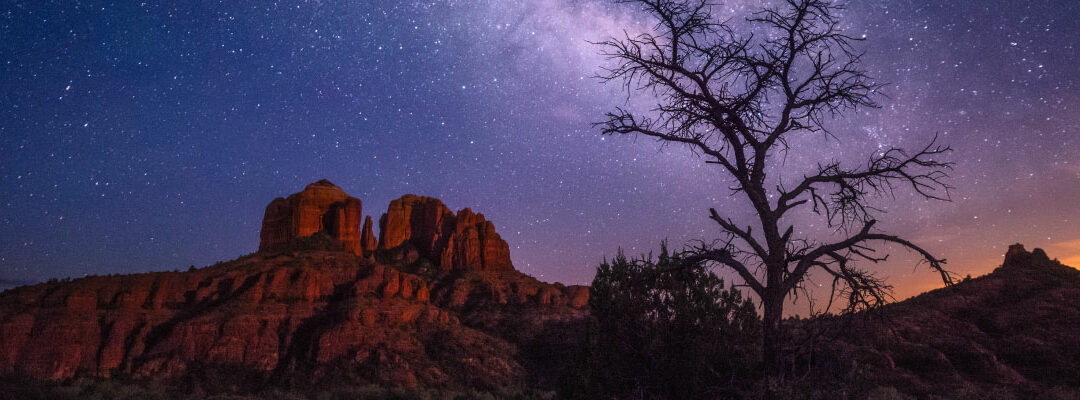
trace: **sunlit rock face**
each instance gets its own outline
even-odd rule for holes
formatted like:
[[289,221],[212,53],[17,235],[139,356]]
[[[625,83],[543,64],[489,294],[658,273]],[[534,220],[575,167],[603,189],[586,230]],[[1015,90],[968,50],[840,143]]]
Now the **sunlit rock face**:
[[432,254],[445,245],[447,239],[446,235],[453,225],[454,215],[439,199],[412,195],[405,195],[390,202],[387,211],[380,220],[380,233],[379,248],[387,250],[396,248],[408,241],[425,254]]
[[406,195],[391,202],[386,213],[381,219],[380,228],[381,237],[379,248],[386,250],[396,249],[407,243],[416,248],[422,256],[438,261],[443,271],[464,271],[496,273],[513,270],[508,245],[495,230],[494,225],[483,216],[466,207],[455,214],[438,199],[411,195]]
[[[286,249],[297,239],[324,233],[332,241],[339,242],[345,250],[362,256],[378,250],[403,252],[402,259],[411,261],[421,257],[437,262],[443,272],[460,271],[498,273],[513,270],[508,245],[496,231],[493,223],[486,220],[483,215],[466,208],[454,213],[440,199],[413,195],[405,195],[392,201],[380,219],[379,240],[375,239],[371,216],[364,218],[360,200],[348,195],[340,188],[325,180],[309,184],[303,191],[284,198],[277,198],[267,206],[262,226],[260,252],[270,252]],[[407,254],[415,250],[415,257]]]
[[320,233],[325,233],[331,238],[341,243],[345,249],[362,256],[361,230],[362,212],[362,204],[360,200],[348,195],[340,188],[326,180],[321,180],[307,186],[303,191],[291,195],[286,198],[277,198],[268,205],[265,212],[260,237],[260,251],[273,251],[283,249],[296,238],[308,237]]

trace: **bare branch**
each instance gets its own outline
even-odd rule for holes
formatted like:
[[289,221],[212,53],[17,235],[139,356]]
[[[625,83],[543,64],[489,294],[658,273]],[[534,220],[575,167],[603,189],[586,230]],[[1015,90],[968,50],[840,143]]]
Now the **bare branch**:
[[[876,221],[870,220],[864,224],[859,232],[842,241],[817,247],[801,256],[791,257],[792,261],[797,261],[797,266],[788,276],[785,280],[785,287],[793,288],[804,280],[809,269],[816,266],[826,268],[820,260],[823,257],[831,257],[833,261],[847,265],[847,261],[858,258],[876,263],[886,260],[887,256],[874,256],[867,253],[870,248],[865,243],[875,241],[897,244],[918,253],[931,269],[940,275],[944,284],[951,285],[955,282],[952,275],[944,266],[947,260],[935,257],[928,251],[899,236],[870,232]],[[861,273],[864,285],[868,283],[872,275]],[[841,255],[841,251],[847,251],[850,255]],[[855,287],[850,290],[861,290]],[[869,290],[867,285],[863,290]]]
[[[777,211],[782,213],[808,201],[804,199],[795,200],[805,194],[809,194],[809,200],[813,203],[815,212],[825,215],[828,223],[842,226],[851,221],[864,220],[868,217],[867,196],[891,193],[898,184],[908,186],[924,198],[946,201],[950,200],[949,192],[953,188],[945,182],[954,163],[937,159],[953,150],[949,147],[938,145],[936,136],[923,148],[911,156],[903,149],[893,148],[870,158],[865,168],[861,170],[845,170],[837,163],[819,166],[817,174],[806,177],[792,191],[782,192],[777,204]],[[819,187],[829,188],[828,199],[816,191]]]
[[730,220],[720,216],[714,208],[710,208],[710,218],[717,222],[723,229],[741,239],[749,245],[759,258],[764,259],[768,256],[768,251],[752,236],[751,231],[752,228],[748,226],[745,230],[741,229]]
[[726,245],[720,248],[716,248],[703,243],[689,248],[682,253],[686,261],[691,264],[696,264],[706,262],[715,262],[737,273],[747,286],[760,296],[763,292],[764,286],[754,275],[747,266],[736,258],[732,248]]

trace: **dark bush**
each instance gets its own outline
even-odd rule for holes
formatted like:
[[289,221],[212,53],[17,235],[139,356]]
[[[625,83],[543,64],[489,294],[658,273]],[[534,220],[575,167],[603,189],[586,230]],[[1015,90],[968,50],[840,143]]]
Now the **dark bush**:
[[630,260],[620,253],[613,262],[600,264],[592,285],[590,299],[591,317],[582,351],[571,375],[564,379],[561,395],[568,398],[629,398],[694,399],[730,397],[755,383],[760,370],[759,341],[760,321],[753,305],[737,291],[725,288],[723,280],[705,267],[686,262],[680,254],[670,254],[663,243],[658,259],[651,256]]

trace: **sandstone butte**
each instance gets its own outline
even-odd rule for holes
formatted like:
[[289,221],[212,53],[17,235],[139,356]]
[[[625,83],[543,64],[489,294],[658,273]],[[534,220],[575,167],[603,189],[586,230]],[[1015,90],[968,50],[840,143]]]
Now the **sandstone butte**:
[[227,262],[189,271],[91,277],[19,287],[0,294],[0,374],[43,380],[60,380],[75,377],[117,377],[162,379],[239,376],[257,380],[323,382],[334,380],[401,387],[462,387],[493,390],[552,385],[568,364],[587,312],[588,287],[544,283],[513,269],[508,246],[485,217],[466,208],[454,214],[438,199],[408,195],[393,201],[379,220],[379,239],[374,237],[371,217],[362,216],[362,202],[326,180],[314,182],[298,193],[271,201],[265,211],[258,252]]

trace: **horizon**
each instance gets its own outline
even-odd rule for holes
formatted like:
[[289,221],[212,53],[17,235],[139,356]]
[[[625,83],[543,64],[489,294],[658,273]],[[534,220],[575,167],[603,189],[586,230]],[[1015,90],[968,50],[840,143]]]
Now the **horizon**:
[[[259,253],[258,245],[254,251],[238,254],[233,257],[214,261],[203,265],[189,265],[188,267],[201,268],[214,266],[218,264],[230,262]],[[15,287],[38,284],[45,281],[21,281],[9,279],[0,279],[0,292]],[[791,316],[797,316],[810,310],[804,302],[789,299],[789,308],[784,314]],[[893,302],[897,302],[921,295],[943,287],[934,282],[924,289],[894,298]],[[379,222],[380,217],[386,215],[385,211],[376,211],[373,216],[366,211],[364,215],[369,216],[376,222],[372,227],[376,238],[380,237],[381,232]],[[119,274],[133,274],[184,271],[180,266],[176,268],[151,268],[144,271],[125,272]],[[976,275],[968,274],[967,278],[975,278],[988,275],[1002,265],[1007,254],[1003,253],[999,262],[983,273]],[[1075,264],[1071,264],[1065,259],[1060,259],[1053,254],[1048,254],[1051,260],[1058,261],[1069,268],[1080,269]],[[81,276],[63,277],[54,277],[49,279],[76,279],[84,277],[114,275],[112,273],[104,274],[89,274]],[[659,246],[654,249],[648,249],[644,254],[626,254],[630,257],[649,256],[656,254],[659,250]],[[547,282],[571,285],[590,285],[590,282],[582,282],[578,283],[547,280]],[[305,186],[323,182],[327,182],[336,187],[341,187],[326,179],[318,179]],[[741,289],[735,289],[740,291],[758,301],[757,297],[751,292]],[[728,279],[738,279],[723,271],[718,271],[720,275]],[[473,207],[452,207],[446,206],[455,213],[464,209]],[[422,194],[406,193],[394,199],[412,195],[426,196]],[[287,197],[295,193],[290,193],[275,197],[275,199]],[[1022,243],[1003,245],[1007,250],[1012,245],[1024,245]],[[1030,251],[1045,250],[1040,247],[1032,247]],[[961,280],[966,278],[957,273],[957,277]],[[825,310],[830,313],[834,313],[838,310]],[[605,255],[604,260],[609,260],[612,258]],[[348,195],[348,190],[341,188]],[[479,214],[484,212],[473,210]],[[304,189],[300,188],[297,193]],[[387,208],[383,206],[380,210]]]
[[[157,5],[58,5],[20,2],[0,25],[7,42],[0,46],[0,79],[5,105],[0,113],[0,200],[0,282],[39,282],[47,279],[202,267],[255,251],[262,214],[267,203],[324,177],[364,202],[364,213],[377,219],[391,199],[409,193],[440,198],[454,211],[467,207],[486,215],[509,245],[515,268],[543,280],[587,285],[598,263],[621,248],[631,255],[657,250],[665,238],[676,248],[692,240],[711,240],[720,232],[708,218],[708,207],[718,207],[741,219],[751,216],[741,199],[728,197],[723,178],[679,147],[662,149],[652,140],[605,136],[590,125],[625,97],[615,87],[590,78],[605,63],[588,41],[602,40],[624,27],[645,29],[640,14],[600,1],[534,0],[511,4],[491,0],[462,5],[444,2],[368,6],[299,2],[264,8],[222,3],[197,12]],[[859,160],[884,146],[917,146],[937,134],[954,149],[953,203],[927,202],[902,189],[888,202],[881,226],[910,238],[950,261],[947,266],[959,276],[986,274],[999,265],[1010,243],[1042,249],[1068,266],[1080,265],[1080,233],[1071,226],[1080,219],[1080,163],[1074,156],[1080,149],[1080,50],[1070,41],[1080,35],[1080,5],[1059,0],[1010,8],[1006,2],[971,4],[890,1],[878,4],[852,4],[845,17],[851,31],[865,36],[866,66],[879,81],[890,82],[880,109],[864,109],[834,121],[836,139],[806,138],[795,144],[818,150],[787,159],[783,172],[796,176],[821,159]],[[940,279],[901,250],[882,270],[901,299],[941,286]],[[763,2],[739,1],[727,10],[735,17]]]

